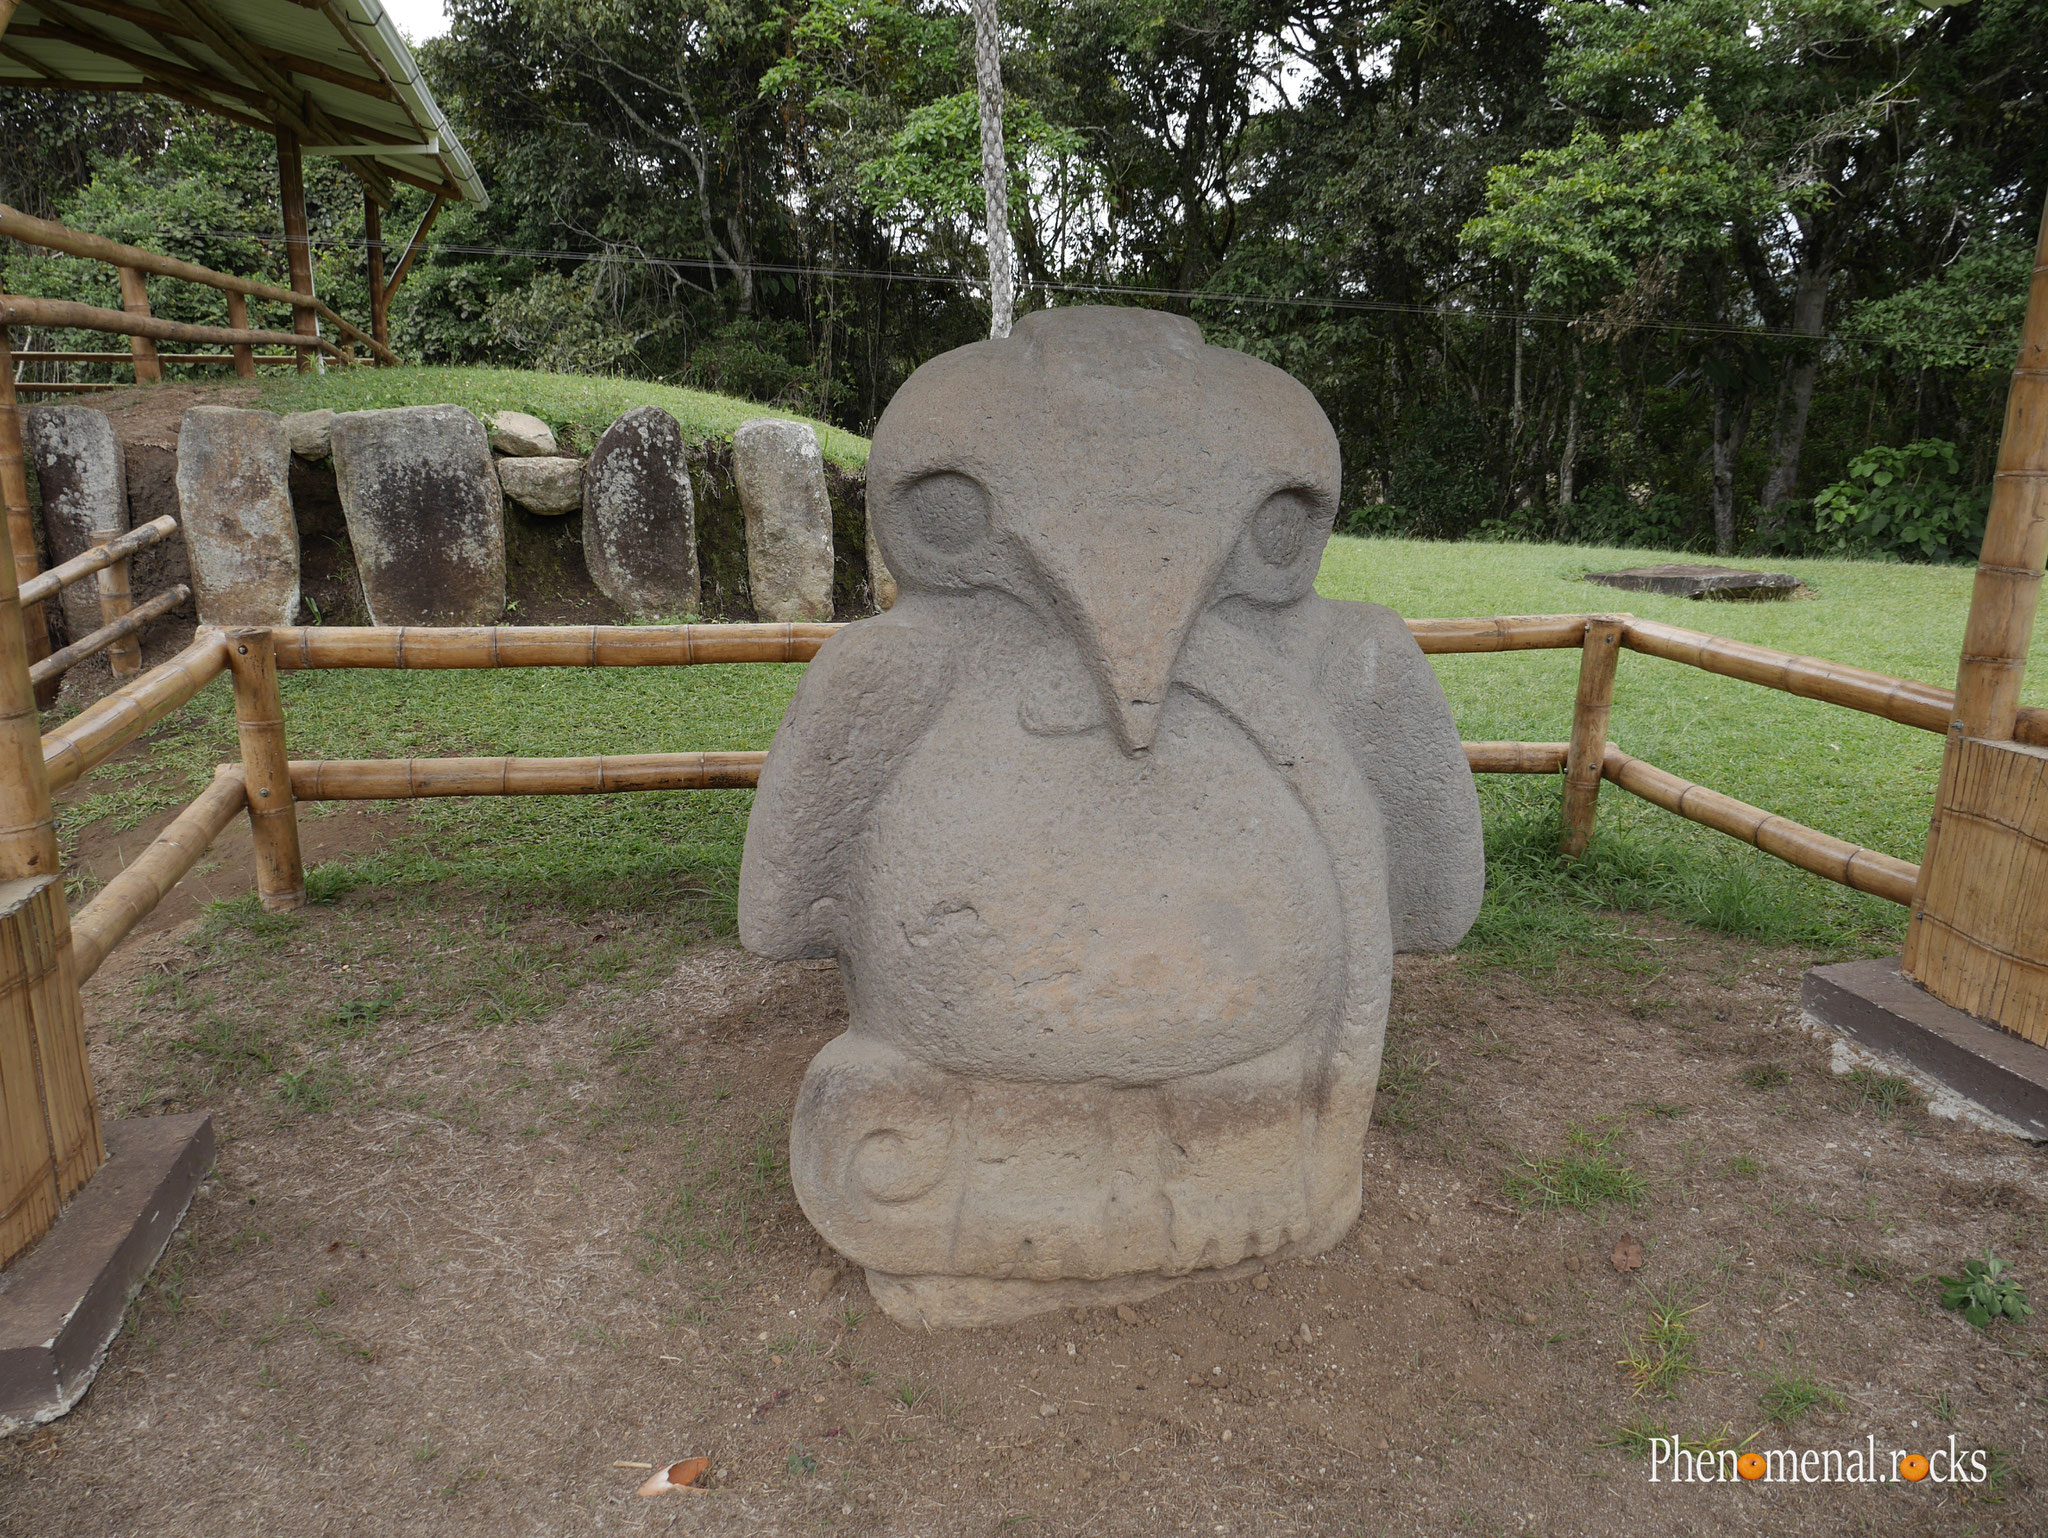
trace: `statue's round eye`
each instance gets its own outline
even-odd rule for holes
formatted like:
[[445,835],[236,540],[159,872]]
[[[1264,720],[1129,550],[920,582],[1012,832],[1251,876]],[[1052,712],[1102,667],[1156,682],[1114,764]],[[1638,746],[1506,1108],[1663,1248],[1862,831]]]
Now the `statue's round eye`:
[[967,550],[986,536],[990,521],[990,500],[987,491],[973,478],[954,472],[938,472],[921,478],[897,493],[912,529],[922,541],[940,553],[951,554]]
[[1290,566],[1300,556],[1309,527],[1317,515],[1317,509],[1308,495],[1300,490],[1287,490],[1268,498],[1250,520],[1249,532],[1255,548],[1262,559],[1276,567]]

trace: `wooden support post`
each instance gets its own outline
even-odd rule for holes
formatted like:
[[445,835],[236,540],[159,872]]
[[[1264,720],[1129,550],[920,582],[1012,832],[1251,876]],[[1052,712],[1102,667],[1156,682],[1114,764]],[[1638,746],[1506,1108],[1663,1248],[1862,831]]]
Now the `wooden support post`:
[[370,296],[372,337],[381,346],[389,346],[388,326],[389,292],[385,283],[384,249],[381,228],[381,209],[375,198],[366,187],[364,204],[365,228],[367,247],[367,280]]
[[[129,613],[133,606],[130,582],[130,559],[120,556],[97,573],[102,626],[112,625]],[[130,677],[140,671],[141,655],[139,639],[131,636],[115,642],[108,647],[106,653],[112,675],[116,678]],[[103,547],[120,536],[109,532],[94,532],[91,542],[95,548]]]
[[[245,331],[249,329],[246,295],[230,290],[226,295],[230,329]],[[232,348],[235,372],[240,379],[253,379],[257,377],[253,348],[247,344],[235,344]]]
[[[278,129],[276,139],[282,209],[288,262],[289,286],[294,293],[310,299],[314,296],[300,141],[289,129]],[[298,336],[313,337],[318,336],[318,314],[308,306],[294,306],[293,329]],[[302,349],[299,359],[299,372],[306,372],[313,367],[313,354]]]
[[[129,340],[136,384],[162,383],[162,369],[154,339],[132,334]],[[151,313],[144,274],[137,269],[124,266],[118,269],[124,313],[147,318]]]
[[229,666],[233,676],[243,771],[255,847],[258,894],[266,911],[292,910],[306,903],[304,874],[283,727],[283,709],[278,684],[271,630],[267,626],[225,630]]
[[[14,375],[14,363],[10,329],[0,325],[0,505],[4,505],[6,531],[12,551],[7,588],[18,599],[19,585],[38,575],[35,527],[28,497],[24,452]],[[50,655],[51,645],[44,609],[39,601],[21,609],[21,625],[26,649],[23,668]],[[60,680],[52,682],[36,697],[36,702],[46,708],[54,701]]]
[[1565,775],[1560,851],[1568,857],[1581,857],[1588,848],[1594,827],[1600,783],[1603,773],[1616,667],[1626,620],[1612,616],[1589,616],[1586,627]]

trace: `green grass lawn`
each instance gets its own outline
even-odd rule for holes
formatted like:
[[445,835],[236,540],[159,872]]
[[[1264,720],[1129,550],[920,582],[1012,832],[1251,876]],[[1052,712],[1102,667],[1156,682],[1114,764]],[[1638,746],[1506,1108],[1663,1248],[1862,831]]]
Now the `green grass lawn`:
[[[1587,949],[1617,954],[1639,944],[1599,914],[1615,909],[1655,911],[1762,939],[1846,952],[1896,945],[1903,910],[1831,885],[1606,786],[1593,857],[1569,868],[1555,858],[1557,777],[1490,776],[1481,780],[1494,892],[1473,947],[1540,967]],[[1786,562],[1819,596],[1765,604],[1698,603],[1604,590],[1577,580],[1584,571],[1660,559],[1647,551],[1337,539],[1325,560],[1320,589],[1331,597],[1375,599],[1411,617],[1618,610],[1945,685],[1951,684],[1971,582],[1969,570],[1835,562]],[[283,676],[292,756],[350,758],[502,753],[537,756],[765,748],[801,669],[761,665],[678,669],[298,673]],[[1631,653],[1621,659],[1611,734],[1625,749],[1670,770],[1859,844],[1917,862],[1942,747],[1935,735]],[[730,900],[750,797],[745,792],[420,801],[411,833],[375,859],[326,872],[315,884],[446,879],[571,907],[617,905],[629,890],[706,885]],[[1433,658],[1465,737],[1562,740],[1568,733],[1577,651]],[[219,684],[156,735],[150,761],[101,771],[65,824],[107,815],[130,823],[200,787],[213,764],[236,756],[229,695]],[[2033,678],[2048,676],[2048,633],[2042,636]],[[186,771],[185,787],[155,784],[164,768]]]
[[808,421],[817,433],[825,457],[853,470],[866,463],[867,440],[826,424],[731,397],[637,380],[487,368],[409,366],[394,368],[331,368],[326,374],[284,375],[264,381],[261,404],[280,412],[326,409],[348,411],[443,403],[460,405],[478,414],[513,408],[537,416],[587,449],[606,426],[627,410],[642,405],[658,406],[675,416],[690,442],[728,435],[747,418],[769,415]]

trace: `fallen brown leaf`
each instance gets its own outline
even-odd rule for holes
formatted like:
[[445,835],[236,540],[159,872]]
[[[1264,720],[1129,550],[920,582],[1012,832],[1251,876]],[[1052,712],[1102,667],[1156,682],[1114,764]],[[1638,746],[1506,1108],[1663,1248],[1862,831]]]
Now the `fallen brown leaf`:
[[709,1457],[697,1457],[676,1462],[655,1472],[637,1491],[641,1497],[651,1497],[671,1490],[684,1489],[701,1493],[704,1488],[701,1483],[710,1466]]
[[1644,1266],[1645,1256],[1642,1244],[1632,1235],[1624,1234],[1615,1246],[1611,1256],[1612,1263],[1617,1272],[1626,1273],[1639,1270]]

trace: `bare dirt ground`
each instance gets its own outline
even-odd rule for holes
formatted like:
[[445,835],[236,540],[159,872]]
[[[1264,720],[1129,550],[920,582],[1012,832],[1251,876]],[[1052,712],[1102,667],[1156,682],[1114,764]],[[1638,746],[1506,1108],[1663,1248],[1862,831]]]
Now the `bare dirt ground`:
[[[32,1535],[747,1533],[952,1534],[2037,1534],[2045,1530],[2041,1329],[1976,1330],[1939,1306],[1933,1275],[1990,1245],[2048,1299],[2048,1174],[2036,1149],[1930,1117],[1891,1081],[1842,1078],[1795,1022],[1800,957],[1661,926],[1643,941],[1653,965],[1525,974],[1446,957],[1403,961],[1361,1221],[1335,1253],[1234,1284],[1192,1282],[1133,1311],[1062,1313],[986,1333],[913,1334],[887,1321],[806,1224],[786,1181],[786,1113],[807,1061],[846,1022],[837,973],[826,964],[766,965],[734,949],[691,887],[576,917],[518,897],[355,888],[284,919],[196,904],[246,885],[240,834],[88,987],[97,1074],[112,1115],[208,1106],[218,1114],[221,1159],[84,1403],[63,1421],[0,1447],[0,1533]],[[1682,1485],[1651,1481],[1640,1438],[1665,1427],[1698,1446],[1985,1451],[1984,1484]],[[636,1498],[645,1466],[700,1454],[713,1460],[710,1492]],[[395,831],[389,813],[307,823],[339,853]],[[1584,1210],[1543,1204],[1542,1184],[1619,1198]],[[1642,1244],[1640,1271],[1615,1269],[1625,1236]]]

